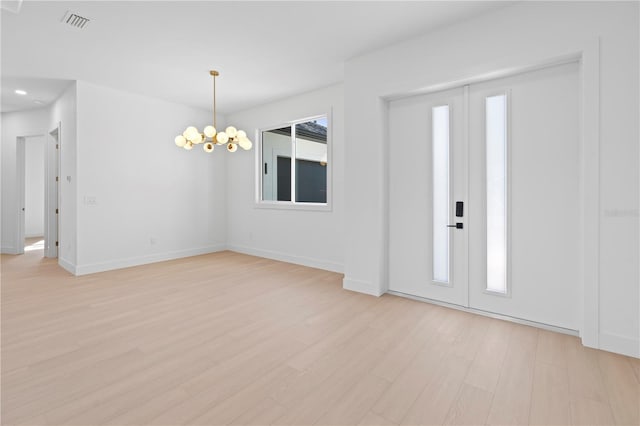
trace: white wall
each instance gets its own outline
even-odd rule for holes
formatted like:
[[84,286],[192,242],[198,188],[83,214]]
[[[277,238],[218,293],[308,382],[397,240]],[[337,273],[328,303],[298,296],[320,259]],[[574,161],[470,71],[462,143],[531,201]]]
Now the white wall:
[[228,154],[218,147],[213,153],[207,154],[199,146],[190,151],[177,148],[173,141],[175,135],[180,134],[189,124],[201,128],[210,122],[210,112],[126,92],[111,89],[84,82],[78,82],[78,135],[77,219],[78,253],[76,273],[82,274],[215,251],[225,247],[226,241],[225,175],[226,169],[224,157]]
[[44,176],[45,162],[44,136],[25,138],[25,233],[25,237],[37,237],[44,236],[44,224],[45,216],[44,208],[45,186]]
[[[481,75],[522,65],[532,58],[548,58],[574,52],[579,46],[600,43],[600,105],[584,105],[600,111],[600,212],[586,212],[600,218],[598,326],[598,347],[640,356],[638,290],[639,275],[638,264],[639,253],[638,128],[638,74],[639,44],[637,3],[584,2],[523,2],[349,61],[345,69],[346,141],[346,231],[345,287],[374,294],[386,292],[386,213],[385,104],[381,98],[395,94],[408,93],[450,82],[463,81]],[[374,168],[382,173],[363,173]]]
[[[226,116],[229,123],[253,136],[254,149],[227,155],[227,169],[228,247],[232,250],[285,261],[342,272],[344,257],[343,215],[344,209],[344,124],[343,85],[337,85]],[[256,208],[254,203],[255,197],[256,158],[257,140],[255,133],[257,129],[279,125],[290,121],[332,112],[332,137],[333,182],[332,211],[311,211]]]
[[2,138],[1,145],[2,186],[1,190],[2,208],[1,229],[2,253],[17,253],[17,239],[19,214],[19,199],[17,190],[16,145],[18,137],[42,135],[48,133],[50,111],[47,107],[28,111],[3,113],[1,115]]

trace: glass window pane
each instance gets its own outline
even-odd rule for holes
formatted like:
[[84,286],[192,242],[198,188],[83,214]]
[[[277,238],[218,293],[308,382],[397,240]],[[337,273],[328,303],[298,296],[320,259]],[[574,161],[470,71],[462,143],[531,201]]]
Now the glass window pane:
[[327,140],[327,119],[324,117],[306,122],[296,124],[295,131],[295,201],[301,203],[327,203],[327,163],[328,159]]
[[450,216],[450,181],[449,154],[450,150],[449,143],[449,106],[445,105],[432,108],[432,151],[433,191],[433,280],[445,283],[449,283],[449,242],[450,232],[448,227]]
[[487,251],[487,290],[503,293],[507,293],[507,132],[506,99],[505,95],[486,97],[486,159]]
[[262,132],[261,146],[262,152],[262,200],[271,201],[291,201],[291,126],[281,128]]

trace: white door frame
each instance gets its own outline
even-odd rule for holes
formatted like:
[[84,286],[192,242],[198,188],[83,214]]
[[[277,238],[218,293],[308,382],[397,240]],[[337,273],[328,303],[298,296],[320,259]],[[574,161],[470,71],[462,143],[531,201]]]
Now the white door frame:
[[15,237],[15,254],[24,254],[25,242],[25,206],[26,165],[26,158],[25,154],[26,148],[26,136],[20,136],[16,138],[16,165],[17,209],[16,213],[17,225],[16,227],[17,231]]
[[[455,81],[438,83],[418,91],[392,94],[380,98],[384,105],[385,119],[388,124],[389,101],[415,95],[420,95],[523,73],[550,66],[576,61],[580,63],[581,83],[580,160],[580,195],[581,203],[579,223],[581,232],[579,280],[581,284],[581,293],[582,320],[579,332],[584,346],[600,348],[599,311],[599,287],[600,199],[600,172],[599,168],[600,154],[600,97],[600,39],[596,38],[583,44],[576,49],[551,57],[531,57],[510,67],[485,74]],[[388,155],[385,155],[384,199],[389,203],[389,190]],[[384,235],[389,236],[389,218],[387,206],[384,218]],[[389,252],[387,243],[385,265],[387,287],[389,280]]]
[[[60,193],[59,188],[60,160],[61,137],[60,139],[60,121],[57,126],[49,132],[45,146],[45,153],[46,157],[45,168],[45,218],[44,253],[45,257],[54,258],[58,257],[58,248],[55,243],[58,241],[59,229],[59,214],[55,213],[59,206]],[[55,146],[58,145],[58,150]]]

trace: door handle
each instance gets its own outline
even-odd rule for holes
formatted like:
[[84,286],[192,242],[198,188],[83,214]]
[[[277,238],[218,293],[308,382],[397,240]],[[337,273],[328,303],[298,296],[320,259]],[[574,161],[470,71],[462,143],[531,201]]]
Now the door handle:
[[459,222],[455,223],[457,224],[451,225],[445,225],[448,227],[459,229],[463,229],[463,223]]

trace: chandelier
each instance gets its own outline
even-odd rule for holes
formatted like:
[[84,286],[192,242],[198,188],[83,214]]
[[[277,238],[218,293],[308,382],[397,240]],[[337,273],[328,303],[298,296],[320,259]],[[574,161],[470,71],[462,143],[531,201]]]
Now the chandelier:
[[215,79],[219,72],[211,69],[210,74],[213,78],[213,124],[205,127],[202,133],[194,126],[190,126],[180,135],[176,136],[175,141],[176,145],[187,150],[191,150],[195,145],[202,144],[204,152],[213,152],[215,145],[226,145],[227,152],[235,152],[239,146],[245,150],[250,150],[252,147],[252,143],[249,139],[244,131],[238,130],[233,126],[229,126],[222,132],[217,132],[216,127],[216,88]]

